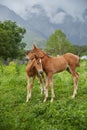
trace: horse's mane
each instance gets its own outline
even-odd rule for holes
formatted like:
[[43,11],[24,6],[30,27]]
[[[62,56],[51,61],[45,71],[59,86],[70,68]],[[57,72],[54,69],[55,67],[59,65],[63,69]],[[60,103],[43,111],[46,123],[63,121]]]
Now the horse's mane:
[[25,53],[26,55],[31,52],[31,50],[27,50]]
[[37,53],[37,57],[42,58],[45,56],[50,57],[48,53],[45,52],[39,48],[35,48],[37,49],[34,49],[30,52],[32,53],[33,51],[36,55]]

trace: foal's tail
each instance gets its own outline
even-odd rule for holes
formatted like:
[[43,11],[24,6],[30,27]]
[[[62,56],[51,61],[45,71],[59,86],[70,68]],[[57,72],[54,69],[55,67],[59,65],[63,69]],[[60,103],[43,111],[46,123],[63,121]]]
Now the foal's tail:
[[80,67],[80,58],[81,57],[77,56],[77,60],[76,65],[78,67]]

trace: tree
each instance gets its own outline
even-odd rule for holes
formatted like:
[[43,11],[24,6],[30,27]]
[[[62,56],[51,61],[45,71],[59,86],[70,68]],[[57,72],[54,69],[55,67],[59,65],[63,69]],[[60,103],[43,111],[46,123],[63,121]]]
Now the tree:
[[67,52],[73,52],[74,50],[73,46],[72,45],[68,39],[67,39],[65,34],[60,30],[56,30],[49,38],[46,45],[48,51],[53,54],[59,54],[59,55],[63,54]]
[[79,55],[80,56],[87,55],[87,45],[80,46],[78,45],[74,45],[75,50],[75,54]]
[[6,60],[7,58],[11,58],[11,59],[15,58],[20,57],[23,55],[24,49],[26,45],[26,44],[22,42],[23,35],[27,32],[26,31],[25,29],[20,27],[16,25],[16,22],[8,21],[3,21],[5,22],[0,22],[0,57],[4,58]]

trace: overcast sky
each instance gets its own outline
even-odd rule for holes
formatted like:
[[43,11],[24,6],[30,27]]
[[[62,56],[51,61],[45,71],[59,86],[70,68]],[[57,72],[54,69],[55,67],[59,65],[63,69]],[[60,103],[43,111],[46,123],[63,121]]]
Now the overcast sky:
[[[53,16],[58,8],[62,8],[64,10],[69,14],[75,18],[78,17],[81,19],[82,19],[82,14],[85,10],[87,7],[87,0],[0,0],[0,4],[6,5],[8,8],[14,11],[22,17],[26,18],[27,16],[27,11],[25,10],[31,10],[31,9],[34,4],[38,4],[42,5],[45,10],[46,11],[48,16],[51,17]],[[62,19],[64,16],[64,14],[58,14],[60,15],[56,14],[59,16],[55,16],[55,18],[60,17]]]

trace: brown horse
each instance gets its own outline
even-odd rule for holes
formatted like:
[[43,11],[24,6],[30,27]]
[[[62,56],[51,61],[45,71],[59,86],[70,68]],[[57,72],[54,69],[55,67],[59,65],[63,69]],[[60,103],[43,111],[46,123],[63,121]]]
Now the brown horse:
[[37,59],[33,58],[35,59],[29,61],[26,67],[27,81],[28,81],[27,86],[27,97],[26,102],[28,102],[28,101],[31,97],[31,92],[33,85],[35,77],[37,76],[40,81],[41,89],[41,95],[44,89],[43,87],[45,83],[44,75],[43,74],[43,70],[42,66],[41,59]]
[[33,59],[36,55],[37,57],[42,59],[43,70],[45,71],[47,77],[46,80],[46,92],[44,102],[47,100],[48,96],[48,86],[52,87],[51,88],[51,102],[52,102],[55,96],[54,94],[53,83],[53,75],[54,73],[58,73],[64,71],[64,70],[68,70],[73,77],[74,85],[74,89],[72,97],[74,98],[76,96],[78,87],[78,81],[79,75],[76,71],[76,67],[80,65],[79,63],[79,59],[80,59],[78,56],[71,53],[67,53],[63,55],[56,57],[52,57],[50,56],[45,52],[38,48],[34,45],[33,48],[29,54],[28,52],[28,57],[31,59]]

